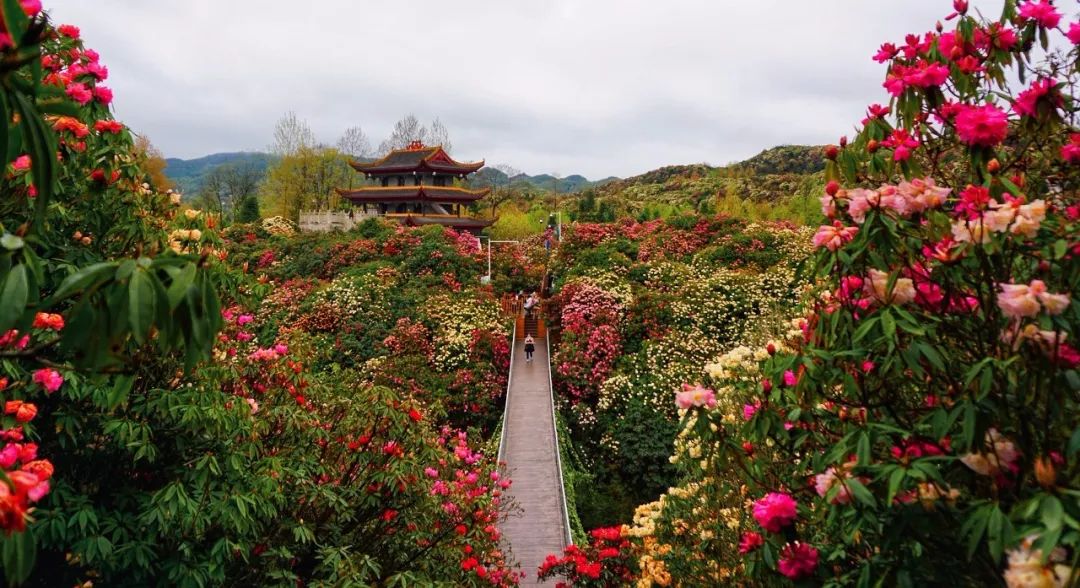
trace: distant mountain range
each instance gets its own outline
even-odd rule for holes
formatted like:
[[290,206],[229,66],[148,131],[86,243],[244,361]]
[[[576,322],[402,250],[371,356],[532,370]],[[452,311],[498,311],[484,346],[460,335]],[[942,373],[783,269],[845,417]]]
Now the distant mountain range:
[[194,159],[187,160],[175,158],[166,158],[165,174],[176,183],[179,190],[184,194],[192,197],[199,191],[207,174],[215,168],[226,164],[241,165],[252,165],[261,173],[268,169],[274,158],[271,154],[260,152],[232,152],[228,153],[217,153]]
[[[253,165],[262,173],[273,163],[274,155],[262,152],[231,152],[229,153],[217,153],[194,159],[167,158],[166,175],[176,183],[181,192],[193,197],[202,186],[203,180],[211,170],[222,165]],[[492,167],[485,167],[469,179],[473,187],[498,187],[526,185],[541,190],[557,190],[561,192],[577,192],[590,187],[597,187],[619,179],[612,177],[594,182],[578,174],[557,178],[549,174],[529,175],[524,173],[509,177],[503,172]]]

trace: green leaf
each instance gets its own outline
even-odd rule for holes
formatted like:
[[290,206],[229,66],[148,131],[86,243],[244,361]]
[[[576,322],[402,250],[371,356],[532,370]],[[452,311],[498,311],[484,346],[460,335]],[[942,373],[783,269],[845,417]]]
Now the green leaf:
[[132,330],[132,334],[138,344],[144,344],[146,336],[153,324],[156,307],[156,302],[154,288],[150,278],[142,268],[133,273],[128,288],[128,320]]
[[61,301],[73,294],[83,291],[115,271],[116,262],[103,262],[88,266],[67,277],[49,299],[50,304]]
[[1064,509],[1060,499],[1055,496],[1047,496],[1043,499],[1040,511],[1041,520],[1048,529],[1054,529],[1063,525],[1064,517]]
[[906,475],[906,470],[901,467],[897,467],[889,476],[887,500],[887,504],[891,505]]
[[194,281],[196,274],[196,265],[190,262],[178,271],[169,272],[172,278],[172,281],[167,290],[168,297],[170,308],[175,309],[182,300],[187,290]]
[[1062,239],[1058,239],[1054,244],[1053,254],[1053,258],[1056,260],[1062,259],[1065,255],[1068,249],[1068,245],[1066,241]]
[[1077,427],[1074,431],[1069,441],[1067,449],[1067,453],[1070,457],[1078,451],[1080,451],[1080,427]]
[[4,280],[3,286],[0,290],[0,332],[5,332],[14,326],[25,311],[28,302],[29,290],[28,278],[25,264],[20,264],[13,267]]
[[29,578],[34,566],[36,557],[36,547],[34,534],[30,532],[22,532],[9,535],[0,536],[0,559],[2,559],[5,577],[10,585],[20,584]]
[[50,128],[46,127],[43,119],[28,98],[20,93],[14,93],[17,110],[20,116],[20,126],[26,146],[32,161],[31,174],[38,192],[35,199],[34,230],[39,233],[43,228],[46,212],[53,193],[55,177],[56,156],[55,135]]
[[3,0],[3,19],[5,28],[10,35],[12,40],[18,43],[25,33],[29,25],[29,18],[23,10],[18,0]]
[[871,443],[868,433],[864,431],[860,435],[857,444],[857,453],[858,465],[866,466],[870,464],[872,459],[871,450]]
[[876,507],[876,501],[872,493],[857,479],[853,478],[849,478],[843,482],[854,497],[867,506],[872,508]]

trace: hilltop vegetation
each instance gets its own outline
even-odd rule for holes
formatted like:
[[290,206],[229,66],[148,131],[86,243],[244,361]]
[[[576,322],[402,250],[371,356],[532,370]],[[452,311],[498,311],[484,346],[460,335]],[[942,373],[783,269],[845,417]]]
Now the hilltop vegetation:
[[167,158],[164,172],[176,185],[179,191],[185,195],[194,196],[200,191],[207,177],[214,169],[224,165],[230,164],[238,166],[252,166],[261,176],[273,162],[273,156],[267,153],[259,152],[230,152],[228,153],[217,153],[193,159]]

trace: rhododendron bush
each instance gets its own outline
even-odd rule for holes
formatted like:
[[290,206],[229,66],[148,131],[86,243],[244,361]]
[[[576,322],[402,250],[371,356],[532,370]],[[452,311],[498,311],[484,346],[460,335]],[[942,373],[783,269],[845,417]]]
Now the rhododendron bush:
[[590,468],[597,483],[577,485],[579,511],[586,526],[605,525],[628,519],[634,504],[654,498],[674,481],[674,471],[668,460],[677,431],[677,414],[670,402],[670,389],[699,377],[702,363],[743,340],[755,340],[774,323],[778,303],[795,301],[795,265],[808,256],[807,232],[782,223],[748,225],[726,217],[681,216],[665,220],[603,224],[575,223],[569,227],[552,269],[561,288],[554,300],[558,331],[553,359],[555,385],[575,442],[598,467]]
[[813,237],[817,280],[802,317],[786,337],[710,364],[702,381],[717,397],[717,405],[690,403],[672,393],[685,412],[675,458],[684,480],[655,504],[643,509],[633,534],[641,538],[642,585],[730,581],[769,585],[796,582],[826,584],[1067,586],[1075,583],[1080,546],[1080,385],[1076,293],[1080,287],[1080,208],[1074,101],[1079,24],[1049,1],[1006,2],[1001,19],[992,22],[967,13],[967,2],[959,0],[938,30],[883,45],[874,59],[887,65],[888,105],[872,105],[857,136],[827,149],[829,183],[821,200],[828,222]]

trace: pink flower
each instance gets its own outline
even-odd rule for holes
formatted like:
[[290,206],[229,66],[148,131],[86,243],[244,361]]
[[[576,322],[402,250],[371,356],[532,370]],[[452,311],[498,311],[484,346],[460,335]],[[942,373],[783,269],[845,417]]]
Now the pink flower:
[[105,105],[110,104],[113,99],[113,93],[110,88],[103,86],[96,86],[93,91],[93,95],[98,101]]
[[822,473],[815,476],[815,489],[819,496],[825,497],[833,486],[841,486],[831,501],[832,504],[848,504],[851,499],[851,494],[847,487],[843,482],[844,476],[838,475],[837,471],[834,467],[830,467]]
[[794,387],[797,383],[797,378],[792,370],[786,370],[783,375],[783,381],[784,385],[788,387]]
[[993,104],[985,104],[981,106],[963,106],[957,115],[955,122],[958,135],[962,142],[972,146],[979,146],[992,147],[1001,143],[1005,139],[1008,129],[1008,122],[1006,113]]
[[286,355],[288,351],[288,346],[279,343],[274,345],[273,349],[277,354],[282,355]]
[[819,555],[817,549],[807,544],[798,541],[787,544],[781,551],[777,567],[781,574],[793,580],[805,578],[813,574],[818,564]]
[[1039,26],[1050,29],[1057,27],[1062,15],[1051,5],[1050,0],[1041,0],[1040,2],[1028,1],[1021,5],[1019,11],[1019,15],[1024,18],[1035,21]]
[[753,518],[768,532],[777,533],[793,523],[797,516],[797,503],[789,494],[777,492],[772,492],[755,502],[753,506]]
[[83,83],[71,83],[66,89],[67,95],[80,104],[84,105],[90,102],[93,97],[93,93]]
[[831,251],[835,251],[853,239],[858,231],[858,227],[845,227],[838,221],[831,225],[824,225],[819,228],[813,239],[813,245],[818,248],[824,247]]
[[751,420],[756,413],[760,405],[754,404],[744,404],[743,410],[743,414],[744,420],[748,421]]
[[739,543],[739,553],[743,555],[754,551],[764,545],[764,539],[759,533],[753,532],[744,532],[741,537]]
[[19,457],[19,446],[15,443],[8,443],[0,452],[0,468],[9,469],[15,464]]
[[883,63],[892,59],[895,58],[899,51],[895,45],[891,43],[886,43],[881,45],[877,53],[873,56],[873,60],[879,63]]
[[31,165],[31,158],[27,155],[21,155],[12,163],[14,171],[22,171],[30,169]]
[[[1049,96],[1058,82],[1054,79],[1044,78],[1033,82],[1028,89],[1019,93],[1013,105],[1013,110],[1019,115],[1033,117],[1037,114],[1038,101],[1044,97]],[[1051,98],[1055,107],[1060,106],[1061,102],[1060,96],[1052,96]]]
[[932,178],[927,177],[922,179],[917,178],[910,181],[902,181],[897,186],[897,193],[903,198],[903,204],[899,207],[908,212],[914,213],[940,207],[951,192],[951,189],[937,186]]
[[687,384],[683,384],[682,391],[676,393],[676,405],[682,409],[688,409],[694,406],[712,408],[716,406],[715,392],[698,385],[691,386]]
[[38,384],[48,393],[52,393],[56,391],[62,386],[64,379],[60,373],[50,368],[43,368],[33,372],[32,381]]
[[251,398],[244,398],[249,406],[252,415],[253,414],[257,413],[259,409],[259,404],[255,399]]
[[40,0],[20,0],[21,7],[26,15],[31,17],[37,15],[42,9],[42,4]]
[[894,150],[894,155],[893,157],[895,161],[907,161],[911,156],[913,150],[919,147],[920,143],[918,139],[914,138],[908,130],[904,129],[895,129],[889,138],[881,142],[881,146]]
[[237,324],[241,326],[251,323],[254,319],[253,315],[247,314],[243,314],[245,315],[240,315],[237,319]]
[[1080,22],[1071,23],[1066,34],[1069,40],[1075,45],[1080,44]]
[[999,284],[1002,290],[997,296],[997,303],[1005,315],[1011,318],[1035,317],[1044,307],[1048,314],[1054,315],[1062,313],[1070,302],[1070,297],[1065,294],[1055,294],[1048,292],[1045,283],[1040,280],[1034,280],[1029,284]]

